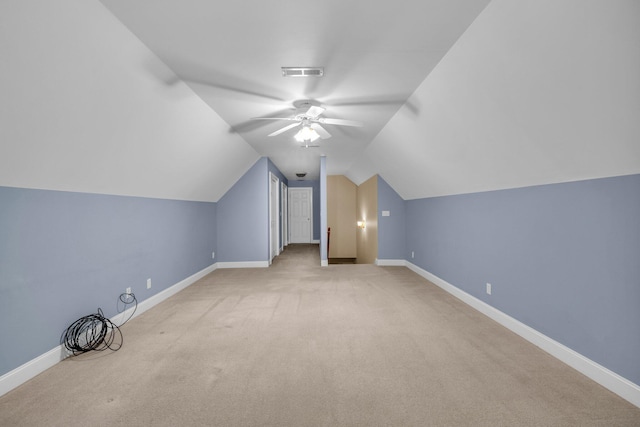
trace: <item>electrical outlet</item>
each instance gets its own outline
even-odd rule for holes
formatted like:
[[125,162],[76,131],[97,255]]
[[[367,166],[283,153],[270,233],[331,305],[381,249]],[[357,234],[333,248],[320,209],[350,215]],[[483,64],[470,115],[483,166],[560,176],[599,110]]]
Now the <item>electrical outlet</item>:
[[414,251],[412,251],[411,253],[411,257],[413,260],[414,256]]
[[151,278],[148,278],[147,281],[146,285],[147,289],[150,289],[152,285],[151,284]]
[[215,252],[212,252],[212,259],[215,259]]
[[133,292],[132,291],[131,287],[127,287],[125,292],[128,296],[129,295]]
[[492,294],[492,285],[490,283],[486,283],[486,293],[490,295]]

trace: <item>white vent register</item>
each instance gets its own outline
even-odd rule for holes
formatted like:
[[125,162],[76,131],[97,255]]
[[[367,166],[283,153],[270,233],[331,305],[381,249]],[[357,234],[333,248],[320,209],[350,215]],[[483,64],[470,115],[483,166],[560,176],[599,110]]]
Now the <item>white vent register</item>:
[[324,67],[281,67],[283,77],[322,77],[324,74]]

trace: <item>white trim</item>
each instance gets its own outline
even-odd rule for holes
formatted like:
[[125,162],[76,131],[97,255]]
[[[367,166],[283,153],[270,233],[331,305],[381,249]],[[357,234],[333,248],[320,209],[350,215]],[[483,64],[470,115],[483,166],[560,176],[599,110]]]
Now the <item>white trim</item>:
[[269,261],[245,261],[241,262],[217,262],[217,268],[223,269],[236,268],[265,268],[269,267]]
[[407,265],[405,260],[401,259],[376,259],[375,261],[375,265],[382,266],[405,266]]
[[290,227],[291,221],[291,209],[288,209],[289,233],[289,243],[313,243],[313,231],[314,225],[313,202],[313,187],[288,187],[288,203],[291,204],[291,193],[302,190],[309,192],[309,222],[310,220],[309,228],[309,242],[291,242],[291,231]]
[[280,220],[282,224],[281,233],[282,244],[281,247],[281,253],[287,245],[288,247],[288,186],[283,182],[281,182],[281,201]]
[[318,239],[312,239],[311,242],[311,244],[320,244],[320,240]]
[[[69,356],[70,354],[63,345],[60,345],[33,359],[5,374],[0,377],[0,397],[55,365]],[[213,264],[170,287],[154,295],[139,303],[137,308],[133,317],[136,317],[161,302],[192,284],[198,280],[212,272],[217,268],[217,264]],[[127,318],[133,309],[131,308],[112,317],[110,320],[119,325],[122,320]]]
[[[218,263],[215,263],[210,266],[167,288],[142,301],[138,304],[132,319],[136,317],[182,290],[209,274],[218,268]],[[119,326],[124,320],[129,318],[130,314],[129,313],[134,309],[133,307],[110,319]]]
[[[615,373],[500,311],[408,261],[400,260],[377,260],[378,265],[404,265],[418,274],[487,316],[598,383],[636,406],[640,408],[640,386]],[[64,346],[60,345],[5,374],[0,377],[0,397],[10,391],[65,359],[68,355]],[[216,263],[141,302],[136,311],[134,318],[219,268],[251,268],[268,267],[268,261],[255,261],[253,262],[234,262]],[[127,316],[130,309],[113,317],[111,321],[118,322],[120,316]],[[328,260],[321,260],[321,266],[328,266]]]
[[329,263],[328,264],[328,260],[321,260],[321,266],[324,267],[328,267]]
[[0,377],[0,396],[5,394],[58,363],[67,357],[65,347],[60,345],[5,374]]
[[407,267],[418,274],[487,316],[563,362],[636,406],[640,408],[640,386],[615,373],[571,349],[528,326],[454,286],[442,279],[406,260]]
[[[268,216],[269,224],[269,266],[275,257],[279,256],[281,249],[280,245],[278,241],[280,237],[280,181],[278,177],[270,171],[269,174],[269,212]],[[274,208],[278,211],[278,215],[273,215]]]

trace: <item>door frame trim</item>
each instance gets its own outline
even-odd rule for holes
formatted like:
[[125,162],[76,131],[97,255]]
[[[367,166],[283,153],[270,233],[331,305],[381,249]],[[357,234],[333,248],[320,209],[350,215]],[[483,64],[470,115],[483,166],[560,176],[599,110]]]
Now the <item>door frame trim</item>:
[[[279,242],[280,228],[279,219],[280,215],[276,215],[277,218],[273,218],[273,213],[274,203],[277,210],[280,211],[279,205],[280,181],[278,177],[270,171],[269,173],[269,246],[268,250],[269,256],[269,265],[271,264],[274,258],[280,254],[280,246]],[[276,247],[274,252],[274,236],[276,240],[275,245]],[[275,220],[275,226],[272,230],[272,224]],[[273,199],[272,194],[275,194],[275,202]]]
[[[310,196],[309,199],[310,226],[309,229],[309,243],[313,243],[313,230],[314,226],[313,203],[313,187],[288,187],[288,203],[291,204],[291,192],[298,190],[307,190]],[[288,207],[288,216],[287,220],[288,220],[290,226],[290,221],[291,211],[290,207]],[[290,234],[291,226],[288,227],[289,232],[288,241],[291,242],[291,238]]]
[[281,180],[281,198],[280,203],[281,209],[280,214],[281,222],[282,226],[280,231],[281,239],[281,246],[280,250],[283,251],[285,247],[289,245],[288,226],[288,186]]

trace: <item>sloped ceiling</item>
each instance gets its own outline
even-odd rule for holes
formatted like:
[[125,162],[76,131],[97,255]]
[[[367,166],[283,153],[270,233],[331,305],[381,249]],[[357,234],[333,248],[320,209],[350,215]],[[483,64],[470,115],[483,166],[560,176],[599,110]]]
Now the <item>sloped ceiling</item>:
[[239,136],[228,132],[228,125],[182,81],[168,87],[150,75],[149,68],[169,79],[176,75],[97,1],[60,0],[55,2],[30,0],[0,2],[0,125],[0,185],[18,187],[200,201],[217,201],[261,155]]
[[640,1],[521,1],[493,0],[411,97],[409,101],[420,105],[420,114],[414,114],[407,106],[403,107],[377,136],[351,168],[348,175],[354,182],[361,182],[377,172],[406,199],[410,199],[640,173]]
[[[230,131],[239,135],[263,156],[268,156],[289,179],[296,179],[296,172],[306,172],[309,180],[319,177],[319,156],[326,155],[328,174],[343,174],[451,47],[487,4],[489,0],[404,0],[400,2],[361,0],[325,0],[321,2],[302,0],[213,2],[208,0],[163,1],[153,0],[102,0],[103,4],[229,124]],[[325,125],[332,138],[314,143],[318,148],[303,148],[293,137],[297,129],[272,137],[266,136],[290,124],[285,121],[250,121],[252,117],[290,117],[295,115],[294,102],[307,99],[317,102],[327,109],[323,117],[360,121],[365,125],[360,128]],[[280,67],[322,66],[326,74],[320,78],[284,78]],[[157,78],[168,86],[176,80]]]
[[[290,179],[301,169],[316,177],[321,153],[326,155],[329,174],[345,174],[358,184],[377,172],[406,199],[640,173],[640,30],[640,3],[632,0],[492,1],[440,1],[375,2],[365,1],[283,2],[135,1],[1,1],[0,7],[0,185],[189,200],[217,201],[260,156],[269,156]],[[327,106],[326,116],[363,121],[364,128],[331,128],[332,137],[318,149],[299,149],[290,134],[266,138],[283,123],[251,122],[249,117],[290,114],[292,101],[311,98]],[[282,81],[279,66],[326,66],[323,79]]]

